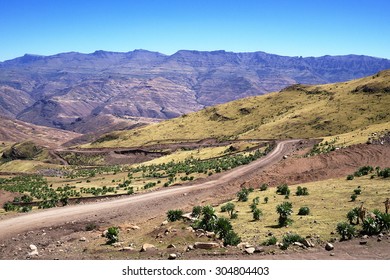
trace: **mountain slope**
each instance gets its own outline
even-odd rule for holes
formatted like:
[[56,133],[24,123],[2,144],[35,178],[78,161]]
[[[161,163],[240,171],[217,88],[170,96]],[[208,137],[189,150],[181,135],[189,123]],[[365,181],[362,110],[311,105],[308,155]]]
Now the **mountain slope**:
[[86,147],[137,146],[168,141],[177,141],[213,138],[249,139],[254,138],[272,139],[321,137],[340,134],[367,127],[376,124],[382,124],[390,129],[390,69],[373,76],[347,82],[315,86],[293,85],[281,91],[263,96],[251,97],[212,107],[207,108],[201,111],[131,131],[112,133]]
[[71,129],[78,132],[94,132],[97,126],[81,127],[82,122],[74,121],[89,119],[103,115],[113,115],[120,118],[136,117],[151,118],[158,120],[171,118],[199,110],[207,106],[225,103],[229,101],[279,90],[289,85],[298,83],[315,84],[344,81],[373,74],[381,70],[390,68],[390,60],[357,55],[313,57],[286,57],[261,52],[247,53],[236,53],[221,51],[208,52],[192,51],[180,51],[170,56],[142,50],[120,53],[97,51],[91,54],[66,53],[49,56],[26,55],[22,57],[0,63],[0,115],[11,117],[36,124],[65,129]]
[[82,136],[80,134],[68,131],[60,130],[53,128],[44,127],[31,124],[16,120],[14,120],[4,117],[0,116],[0,141],[9,142],[23,142],[29,140],[40,145],[48,147],[57,147],[64,143],[69,141],[76,137]]

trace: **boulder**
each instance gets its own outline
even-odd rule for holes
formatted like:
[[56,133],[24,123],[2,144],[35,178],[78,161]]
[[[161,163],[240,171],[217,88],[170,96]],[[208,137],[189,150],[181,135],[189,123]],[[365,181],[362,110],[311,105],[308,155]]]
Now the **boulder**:
[[302,242],[303,245],[307,247],[314,247],[315,246],[313,242],[309,239],[304,239]]
[[253,254],[255,252],[255,248],[253,247],[249,247],[251,248],[246,248],[244,251],[248,254]]
[[187,252],[195,249],[193,245],[188,245],[186,249]]
[[333,244],[332,244],[328,242],[327,244],[326,242],[325,249],[328,251],[330,251],[334,249],[334,248]]
[[362,240],[358,243],[361,245],[366,245],[367,244],[367,240]]
[[83,242],[87,241],[86,237],[82,237],[78,240]]
[[168,221],[166,220],[162,222],[161,226],[167,225],[168,223]]
[[36,245],[32,244],[28,247],[33,251],[36,251],[37,249]]
[[166,247],[169,248],[175,248],[177,247],[173,244],[170,244]]
[[303,248],[306,247],[305,245],[299,242],[294,242],[293,245]]
[[169,260],[173,260],[177,258],[177,255],[175,254],[170,254],[168,258]]
[[124,247],[118,250],[120,251],[124,251],[131,252],[135,250],[133,247]]
[[143,252],[145,252],[149,250],[153,250],[157,248],[155,246],[151,244],[146,243],[144,244],[143,245],[140,251]]
[[197,249],[210,249],[219,248],[220,246],[221,245],[215,242],[197,242],[194,244],[194,248]]
[[132,230],[138,230],[141,228],[139,226],[135,225],[134,225],[129,228]]

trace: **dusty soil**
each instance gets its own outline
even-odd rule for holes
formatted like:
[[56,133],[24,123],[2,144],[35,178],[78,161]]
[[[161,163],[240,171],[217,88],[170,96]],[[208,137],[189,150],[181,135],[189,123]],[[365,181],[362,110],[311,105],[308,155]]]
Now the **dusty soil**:
[[[313,181],[343,176],[352,173],[358,167],[369,164],[375,166],[390,166],[390,147],[385,145],[360,145],[309,158],[300,157],[306,153],[310,143],[290,143],[274,154],[274,158],[266,163],[257,161],[252,164],[222,175],[198,182],[193,185],[180,186],[129,198],[112,200],[92,204],[51,209],[8,219],[3,216],[0,225],[0,259],[26,259],[29,244],[34,244],[41,249],[38,259],[98,259],[157,258],[166,259],[170,248],[149,254],[142,254],[137,251],[130,254],[122,252],[114,254],[101,237],[101,231],[112,225],[136,224],[141,227],[139,243],[143,240],[142,235],[149,234],[155,230],[165,218],[166,210],[178,208],[191,209],[193,205],[216,204],[231,199],[243,184],[253,185],[265,182],[275,185],[284,182],[289,184]],[[386,259],[390,259],[390,248],[389,237],[385,235],[380,242],[370,239],[366,246],[360,245],[357,239],[335,244],[334,256],[324,250],[321,242],[314,248],[304,250],[293,248],[286,251],[276,250],[261,254],[247,255],[235,248],[213,251],[198,250],[182,253],[184,248],[180,249],[180,259],[261,259]],[[97,227],[96,231],[86,232],[84,227],[89,223],[95,223]],[[288,159],[281,160],[282,155],[289,153]],[[87,241],[79,241],[81,237],[85,237]],[[182,247],[186,245],[187,241],[183,241]],[[111,205],[106,208],[102,205]],[[89,209],[81,212],[80,209]]]

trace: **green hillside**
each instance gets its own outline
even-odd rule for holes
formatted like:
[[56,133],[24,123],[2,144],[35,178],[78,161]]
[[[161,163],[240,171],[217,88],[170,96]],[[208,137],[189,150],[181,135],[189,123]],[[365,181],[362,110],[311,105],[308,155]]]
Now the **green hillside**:
[[151,144],[211,138],[228,139],[249,139],[253,138],[262,139],[310,138],[332,136],[367,128],[374,125],[382,124],[381,127],[390,128],[390,70],[385,70],[373,76],[347,82],[315,86],[299,85],[293,85],[279,92],[260,96],[247,98],[208,108],[200,111],[156,124],[129,131],[113,132],[104,136],[93,143],[83,146],[84,148],[107,147],[122,147],[139,146]]

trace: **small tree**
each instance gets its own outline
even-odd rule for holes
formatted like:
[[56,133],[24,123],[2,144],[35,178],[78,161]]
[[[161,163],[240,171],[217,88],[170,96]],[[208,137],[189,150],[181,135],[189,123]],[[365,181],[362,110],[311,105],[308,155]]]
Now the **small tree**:
[[278,193],[282,195],[288,196],[290,194],[290,190],[287,184],[283,184],[278,186],[277,187],[276,193]]
[[276,210],[279,215],[278,223],[280,227],[286,226],[292,222],[293,221],[289,218],[293,211],[292,210],[292,203],[290,202],[283,202],[283,203],[278,205],[276,208]]
[[356,200],[357,196],[356,194],[352,194],[351,197],[350,197],[352,202]]
[[264,203],[267,204],[269,200],[269,198],[267,197],[264,198]]
[[253,219],[256,220],[260,220],[260,218],[263,214],[261,210],[257,208],[253,211]]
[[238,245],[241,241],[241,238],[232,230],[226,234],[226,235],[224,239],[224,246],[225,246],[229,245],[234,246]]
[[298,196],[309,195],[308,189],[305,187],[301,188],[303,187],[299,186],[297,188],[296,195]]
[[229,215],[231,219],[237,218],[237,214],[235,210],[235,206],[232,202],[228,202],[224,207],[224,209]]
[[117,227],[109,227],[107,231],[105,235],[105,236],[107,239],[107,244],[112,244],[119,241],[119,228]]
[[245,188],[243,188],[237,193],[238,201],[246,202],[248,200],[249,190],[244,187]]
[[264,183],[264,185],[263,183],[260,187],[260,191],[264,191],[268,189],[268,185]]
[[217,218],[215,211],[213,207],[209,205],[202,207],[202,218],[199,223],[199,227],[205,230],[209,231],[213,231],[215,227],[215,225]]
[[222,217],[217,219],[215,229],[215,233],[219,234],[219,238],[223,240],[232,229],[232,226],[229,220],[225,218]]

